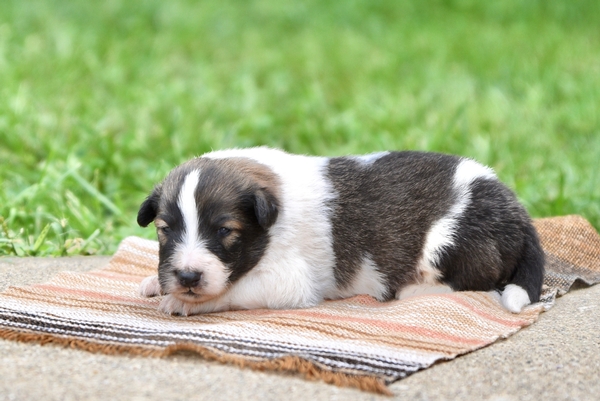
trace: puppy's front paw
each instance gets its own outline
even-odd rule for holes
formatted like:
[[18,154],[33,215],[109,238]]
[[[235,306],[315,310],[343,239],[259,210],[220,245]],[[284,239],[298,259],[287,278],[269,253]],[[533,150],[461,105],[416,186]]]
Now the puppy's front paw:
[[173,315],[186,316],[192,314],[192,307],[196,304],[184,302],[177,298],[172,295],[166,295],[161,301],[159,305],[159,310],[167,314]]
[[146,297],[152,297],[156,296],[161,295],[161,289],[160,284],[158,280],[158,275],[153,275],[155,276],[146,277],[141,283],[139,287],[139,294]]
[[205,302],[193,303],[184,302],[172,295],[166,295],[161,301],[159,305],[159,310],[165,313],[172,315],[187,316],[206,313],[221,312],[231,310],[226,298],[221,297],[221,298],[210,300]]

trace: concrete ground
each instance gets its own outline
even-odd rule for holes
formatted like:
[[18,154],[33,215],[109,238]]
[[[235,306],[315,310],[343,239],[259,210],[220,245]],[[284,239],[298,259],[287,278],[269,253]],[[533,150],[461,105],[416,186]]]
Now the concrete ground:
[[[0,400],[237,400],[384,400],[390,398],[347,388],[339,388],[319,382],[312,382],[290,375],[252,371],[205,361],[195,356],[179,355],[164,359],[101,355],[50,345],[44,346],[0,340]],[[600,285],[591,288],[576,290],[559,299],[555,307],[541,316],[538,322],[508,339],[448,362],[438,364],[398,382],[390,387],[398,400],[493,400],[497,401],[520,400],[600,400]],[[106,265],[108,257],[74,257],[57,259],[45,258],[0,258],[0,291],[11,285],[20,285],[45,281],[61,270],[84,271]]]

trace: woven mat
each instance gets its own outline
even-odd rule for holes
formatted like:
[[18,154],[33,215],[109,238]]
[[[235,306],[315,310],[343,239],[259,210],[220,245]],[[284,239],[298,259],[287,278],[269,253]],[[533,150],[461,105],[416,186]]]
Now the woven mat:
[[21,287],[12,287],[0,295],[0,337],[14,340],[64,344],[96,352],[113,353],[131,353],[150,356],[166,356],[179,351],[192,351],[206,358],[259,369],[292,371],[331,383],[389,394],[388,384],[441,360],[449,360],[509,336],[536,321],[540,313],[554,304],[556,297],[566,293],[577,280],[589,286],[600,281],[600,237],[587,221],[577,216],[535,220],[547,257],[547,274],[541,303],[530,306],[517,315],[506,312],[501,306],[497,297],[488,293],[468,292],[418,297],[382,304],[365,295],[339,301],[330,301],[314,308],[302,310],[262,310],[227,312],[188,317],[171,317],[157,311],[159,298],[142,298],[137,295],[137,286],[143,278],[155,273],[158,259],[156,242],[133,237],[124,240],[106,268],[84,273],[62,272],[48,283]]

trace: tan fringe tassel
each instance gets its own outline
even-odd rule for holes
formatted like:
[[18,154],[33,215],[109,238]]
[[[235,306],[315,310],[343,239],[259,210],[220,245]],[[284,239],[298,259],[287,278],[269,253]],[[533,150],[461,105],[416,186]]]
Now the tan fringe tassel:
[[164,348],[156,348],[154,349],[141,346],[129,345],[109,344],[65,337],[53,335],[6,329],[0,329],[0,338],[15,341],[30,343],[37,343],[41,345],[54,344],[74,349],[79,349],[94,353],[100,353],[110,355],[127,354],[154,357],[161,357],[164,353]]
[[340,387],[351,387],[388,396],[393,395],[382,379],[375,376],[361,375],[352,375],[330,371],[320,367],[311,362],[295,356],[288,356],[268,361],[256,361],[248,360],[242,357],[224,354],[192,343],[184,343],[169,346],[165,348],[161,347],[151,348],[144,346],[111,344],[71,338],[53,335],[5,329],[0,329],[0,337],[8,340],[42,344],[40,345],[55,344],[75,349],[79,349],[94,353],[100,353],[109,355],[126,354],[150,357],[167,357],[179,352],[191,352],[205,359],[235,365],[242,368],[249,368],[261,371],[297,372],[304,375],[307,380],[321,380],[329,384],[333,384]]
[[295,356],[289,356],[267,361],[253,361],[241,357],[224,354],[219,353],[198,345],[190,343],[184,343],[168,346],[165,350],[165,355],[170,355],[177,352],[192,352],[199,355],[208,360],[214,360],[223,363],[233,364],[242,368],[248,367],[257,370],[296,372],[303,374],[306,379],[313,380],[321,380],[329,384],[333,384],[342,387],[352,387],[371,392],[392,396],[393,394],[385,384],[383,380],[375,376],[361,375],[350,375],[326,370],[311,362]]

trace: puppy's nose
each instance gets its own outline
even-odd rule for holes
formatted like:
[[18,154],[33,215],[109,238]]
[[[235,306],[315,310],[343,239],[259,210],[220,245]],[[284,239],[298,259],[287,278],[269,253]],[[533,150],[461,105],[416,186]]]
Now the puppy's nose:
[[181,286],[191,288],[196,287],[199,283],[203,274],[199,272],[181,271],[177,271],[177,277],[179,282]]

